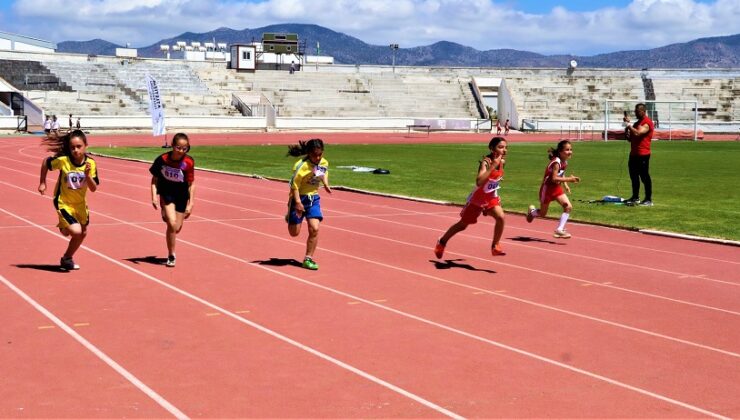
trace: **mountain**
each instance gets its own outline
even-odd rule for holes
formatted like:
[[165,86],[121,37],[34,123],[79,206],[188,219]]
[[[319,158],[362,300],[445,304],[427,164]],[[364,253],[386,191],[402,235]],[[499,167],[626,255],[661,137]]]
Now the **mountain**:
[[[707,38],[645,50],[623,51],[592,56],[546,55],[510,49],[499,49],[483,51],[455,43],[443,41],[426,46],[398,49],[395,53],[396,65],[424,66],[519,67],[564,67],[574,58],[580,67],[619,68],[740,68],[740,34],[728,36]],[[303,24],[278,24],[252,29],[236,30],[228,28],[221,28],[205,33],[187,32],[138,49],[139,57],[161,57],[160,44],[172,45],[178,41],[222,42],[229,43],[247,43],[261,40],[263,33],[297,33],[306,53],[312,55],[316,53],[316,43],[320,43],[320,54],[334,56],[335,63],[352,64],[389,65],[393,59],[393,51],[387,46],[370,45],[358,39],[317,25]],[[97,39],[83,42],[67,41],[58,44],[58,51],[102,55],[113,55],[117,45]]]
[[66,41],[62,42],[57,45],[57,51],[65,53],[78,53],[92,55],[115,55],[115,49],[122,47],[120,46],[98,38],[90,41]]

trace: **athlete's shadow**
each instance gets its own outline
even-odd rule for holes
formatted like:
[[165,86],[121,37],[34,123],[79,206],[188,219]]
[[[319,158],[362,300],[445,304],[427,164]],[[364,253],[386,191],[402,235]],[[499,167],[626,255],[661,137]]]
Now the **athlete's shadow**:
[[42,264],[15,264],[14,266],[18,268],[33,269],[43,271],[62,273],[67,273],[67,270],[62,269],[60,265]]
[[302,267],[302,263],[292,258],[277,258],[273,257],[268,260],[256,260],[251,262],[257,264],[271,266],[291,266]]
[[555,245],[561,245],[559,246],[565,245],[564,243],[552,241],[547,239],[537,238],[525,236],[516,236],[518,237],[507,238],[514,241],[523,242],[537,242],[550,244]]
[[124,260],[131,262],[135,264],[144,263],[155,265],[163,265],[167,262],[167,258],[163,257],[149,256],[144,257],[138,257],[128,258]]
[[464,261],[464,259],[449,259],[444,261],[432,260],[428,260],[434,264],[436,269],[440,269],[441,270],[455,268],[460,268],[472,271],[479,271],[488,273],[492,274],[496,274],[496,271],[486,269],[482,269],[476,268],[469,264],[465,263],[461,264],[456,261]]

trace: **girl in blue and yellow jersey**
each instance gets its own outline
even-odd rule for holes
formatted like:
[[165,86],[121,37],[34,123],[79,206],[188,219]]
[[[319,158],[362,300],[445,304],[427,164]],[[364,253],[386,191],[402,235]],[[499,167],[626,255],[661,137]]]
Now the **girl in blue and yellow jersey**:
[[168,250],[167,267],[175,267],[176,261],[176,237],[183,227],[184,220],[191,215],[194,202],[194,195],[195,191],[194,178],[195,163],[193,158],[187,154],[190,149],[189,137],[183,133],[177,133],[172,140],[172,151],[163,154],[156,158],[149,170],[152,176],[151,181],[151,202],[155,210],[161,208],[162,219],[166,222],[166,242]]
[[43,141],[55,155],[44,159],[41,166],[38,191],[43,195],[46,190],[46,177],[49,170],[59,170],[60,174],[54,190],[54,205],[57,211],[59,221],[58,226],[62,234],[71,237],[68,246],[60,261],[60,265],[63,270],[76,270],[80,268],[73,260],[74,253],[78,250],[86,236],[89,222],[89,212],[86,201],[86,193],[88,189],[95,192],[99,183],[96,162],[86,154],[87,142],[85,134],[79,130],[75,130],[62,137],[52,137]]
[[328,161],[323,157],[324,147],[323,141],[319,139],[313,139],[306,141],[301,141],[296,145],[290,146],[288,154],[292,156],[306,156],[293,165],[293,175],[290,181],[290,194],[286,218],[290,235],[294,237],[300,234],[303,218],[307,220],[309,234],[306,245],[306,254],[302,264],[305,269],[317,270],[318,266],[313,259],[313,255],[317,246],[319,226],[323,218],[318,190],[322,184],[327,192],[331,194],[328,177]]
[[466,229],[468,225],[477,223],[478,217],[482,214],[486,216],[491,215],[495,220],[495,225],[491,251],[493,256],[505,255],[501,247],[500,242],[504,227],[504,214],[498,192],[504,172],[505,157],[507,152],[507,141],[501,137],[494,137],[489,143],[490,154],[486,156],[480,161],[476,180],[476,184],[460,214],[461,219],[450,227],[438,241],[434,249],[435,256],[441,260],[448,241],[456,234]]

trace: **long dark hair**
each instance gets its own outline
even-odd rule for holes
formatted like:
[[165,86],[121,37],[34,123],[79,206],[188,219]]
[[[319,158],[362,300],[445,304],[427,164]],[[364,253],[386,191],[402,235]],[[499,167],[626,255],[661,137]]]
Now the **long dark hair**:
[[297,145],[290,145],[287,155],[294,156],[296,157],[306,155],[310,153],[316,149],[324,150],[324,145],[323,140],[316,138],[305,141],[299,141]]
[[86,147],[88,143],[85,133],[80,130],[74,130],[62,136],[57,135],[49,136],[42,140],[42,144],[46,147],[47,151],[53,153],[55,157],[58,156],[71,156],[70,145],[71,138],[81,138]]
[[551,160],[556,157],[564,150],[565,146],[571,144],[571,142],[567,140],[562,140],[557,144],[556,148],[549,148],[548,151],[548,155],[550,160]]

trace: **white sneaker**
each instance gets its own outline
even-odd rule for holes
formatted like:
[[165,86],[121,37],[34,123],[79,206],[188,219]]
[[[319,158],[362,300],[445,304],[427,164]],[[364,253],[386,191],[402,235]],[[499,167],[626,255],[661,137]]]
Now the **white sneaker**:
[[168,267],[175,267],[176,261],[176,257],[173,255],[169,255],[165,264]]
[[567,239],[571,238],[571,234],[567,232],[564,230],[558,230],[556,229],[553,234],[554,238]]

